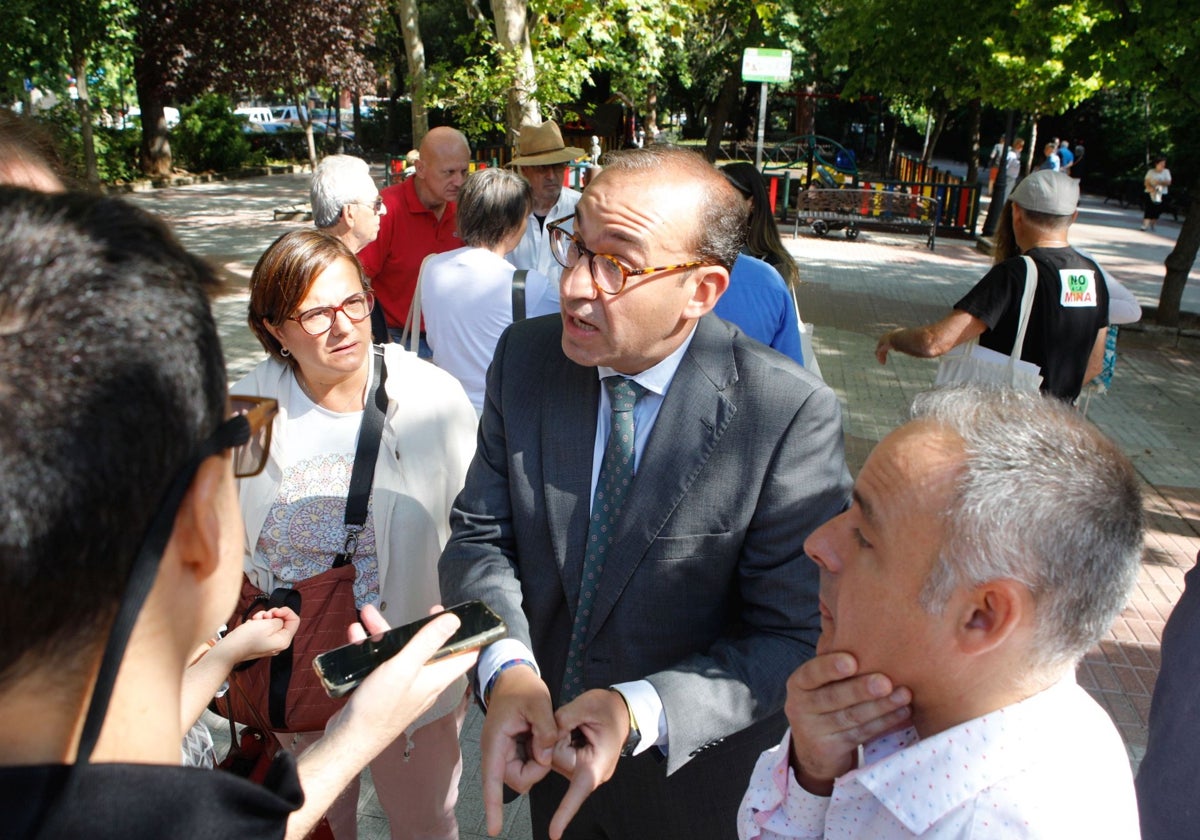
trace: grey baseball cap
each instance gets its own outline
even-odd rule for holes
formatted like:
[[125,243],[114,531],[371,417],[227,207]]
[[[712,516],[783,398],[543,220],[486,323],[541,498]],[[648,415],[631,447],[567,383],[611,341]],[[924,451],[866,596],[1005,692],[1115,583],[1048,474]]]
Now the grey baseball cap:
[[1025,210],[1043,213],[1050,215],[1068,216],[1076,212],[1080,194],[1078,181],[1066,174],[1051,170],[1037,170],[1022,180],[1010,195],[1010,200]]

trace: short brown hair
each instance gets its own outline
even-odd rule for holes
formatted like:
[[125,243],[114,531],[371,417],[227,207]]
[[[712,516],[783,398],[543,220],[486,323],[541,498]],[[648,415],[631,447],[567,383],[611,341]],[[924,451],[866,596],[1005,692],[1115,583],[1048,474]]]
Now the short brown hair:
[[282,344],[266,329],[265,322],[279,328],[296,310],[319,275],[339,258],[348,260],[355,267],[364,291],[370,287],[355,256],[339,239],[322,230],[304,229],[290,232],[279,237],[260,257],[250,279],[249,327],[266,351],[274,357],[295,366],[294,358],[282,355]]

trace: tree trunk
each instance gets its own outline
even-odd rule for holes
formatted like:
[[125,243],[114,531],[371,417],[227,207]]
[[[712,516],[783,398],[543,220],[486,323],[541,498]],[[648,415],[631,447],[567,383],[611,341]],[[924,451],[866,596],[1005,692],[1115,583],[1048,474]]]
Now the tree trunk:
[[536,95],[537,87],[528,27],[528,10],[526,0],[491,0],[497,40],[503,50],[513,56],[513,79],[508,91],[506,112],[507,132],[510,145],[515,143],[522,125],[542,123],[541,111]]
[[735,104],[740,83],[740,66],[728,69],[725,81],[722,86],[715,106],[710,113],[706,139],[705,155],[710,162],[716,160],[720,152],[725,125]]
[[966,178],[966,184],[976,184],[978,180],[978,166],[980,155],[981,113],[981,101],[978,97],[969,102],[969,130],[971,145]]
[[78,94],[76,105],[80,117],[82,142],[85,161],[85,172],[86,182],[93,187],[99,187],[99,178],[87,80],[88,67],[86,57],[82,55],[76,55],[72,62],[72,69],[75,75]]
[[798,99],[796,110],[796,121],[795,130],[798,135],[815,135],[816,99],[814,95],[816,91],[816,83],[811,83],[804,86],[803,93]]
[[1200,247],[1200,175],[1190,190],[1192,198],[1174,248],[1164,262],[1167,269],[1160,294],[1156,320],[1159,325],[1178,328],[1183,293],[1191,270]]
[[403,35],[408,66],[412,121],[412,148],[419,148],[421,142],[429,129],[427,108],[425,98],[426,71],[425,52],[419,26],[419,14],[417,0],[399,0],[393,10],[393,14],[398,16],[398,23]]
[[652,142],[659,132],[657,121],[658,111],[658,104],[657,85],[651,82],[648,86],[645,107],[645,114],[644,121],[647,137],[647,142]]
[[305,134],[310,166],[314,172],[318,163],[312,124],[312,116],[305,97],[295,92],[292,98],[297,107],[297,115]]
[[926,165],[930,164],[944,127],[948,112],[947,106],[943,104],[939,104],[936,108],[933,117],[933,122],[922,157],[922,163]]
[[[137,90],[138,106],[142,111],[142,151],[140,165],[146,178],[169,178],[172,163],[166,113],[162,109],[167,104],[166,87],[170,75],[168,51],[164,45],[170,41],[164,29],[169,19],[161,4],[139,0],[137,7],[138,12],[134,20],[134,40],[137,48],[133,50],[133,85]],[[123,99],[120,107],[126,107]]]

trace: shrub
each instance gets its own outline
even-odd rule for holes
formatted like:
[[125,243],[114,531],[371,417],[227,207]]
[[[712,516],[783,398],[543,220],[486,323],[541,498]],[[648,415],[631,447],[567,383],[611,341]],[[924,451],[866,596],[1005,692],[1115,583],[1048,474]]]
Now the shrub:
[[184,166],[193,172],[230,170],[242,166],[250,155],[251,146],[243,130],[243,118],[233,114],[228,98],[215,94],[207,94],[181,110],[181,122],[172,133],[172,149]]

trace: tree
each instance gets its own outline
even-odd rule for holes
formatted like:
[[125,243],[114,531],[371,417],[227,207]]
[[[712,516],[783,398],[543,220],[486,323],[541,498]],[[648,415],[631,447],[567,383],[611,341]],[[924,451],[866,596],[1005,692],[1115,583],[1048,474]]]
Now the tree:
[[298,117],[305,132],[310,163],[315,168],[317,159],[308,94],[321,85],[341,82],[359,86],[374,78],[374,69],[365,58],[364,50],[373,40],[376,23],[382,11],[379,0],[326,0],[317,4],[306,0],[224,0],[233,12],[224,19],[238,25],[223,27],[219,35],[228,46],[222,51],[209,50],[212,56],[225,55],[233,61],[220,81],[221,88],[227,90],[239,85],[261,91],[282,91],[297,107]]
[[187,63],[187,50],[182,40],[193,30],[188,27],[188,3],[177,0],[136,0],[136,11],[133,22],[134,38],[134,78],[141,115],[142,133],[140,164],[142,173],[149,177],[168,177],[172,170],[172,156],[164,108],[178,87],[182,72]]
[[[893,102],[926,112],[934,125],[923,156],[929,161],[949,111],[977,102],[1037,115],[1060,113],[1100,89],[1099,69],[1086,50],[1094,20],[1087,3],[1060,4],[1052,0],[988,0],[972,5],[969,26],[963,26],[961,2],[944,0],[843,0],[819,38],[833,65],[845,71],[844,97],[879,91]],[[972,143],[978,146],[978,121],[972,128]]]
[[[1200,48],[1200,28],[1196,24],[1198,8],[1184,0],[1143,0],[1136,4],[1113,0],[1096,0],[1098,23],[1093,32],[1096,52],[1105,63],[1106,71],[1112,79],[1150,97],[1160,112],[1173,115],[1186,129],[1180,135],[1193,140],[1197,129],[1195,116],[1200,110],[1200,93],[1195,84],[1195,61]],[[1191,202],[1175,246],[1164,262],[1166,270],[1160,296],[1156,318],[1160,325],[1174,327],[1179,325],[1183,293],[1200,247],[1200,150],[1193,145],[1189,162],[1193,173],[1190,190]]]
[[48,65],[57,67],[56,51],[51,45],[48,33],[38,15],[41,4],[36,0],[13,0],[6,4],[5,19],[5,36],[0,41],[0,96],[5,101],[20,100],[23,104],[23,114],[30,115],[31,98],[26,83],[44,75],[41,71]]
[[396,27],[402,34],[407,62],[410,91],[413,135],[412,142],[414,148],[418,148],[422,139],[429,131],[426,92],[426,68],[424,44],[420,31],[417,0],[398,0],[388,8],[396,23]]
[[506,120],[509,143],[514,143],[521,126],[527,124],[540,124],[542,120],[537,94],[536,74],[529,30],[527,25],[528,7],[526,0],[491,0],[491,7],[494,15],[496,39],[511,73],[511,80],[506,99]]
[[[41,71],[38,81],[61,93],[65,70],[74,81],[73,96],[78,117],[85,165],[85,180],[95,186],[99,181],[93,129],[93,118],[89,85],[93,70],[109,56],[128,50],[129,32],[126,27],[131,11],[129,0],[79,0],[69,3],[33,3],[21,1],[13,18],[13,36],[2,52],[6,87],[12,88],[16,73],[23,89],[25,75],[36,69]],[[29,62],[23,68],[13,63],[22,60]],[[21,97],[28,104],[28,95]]]

